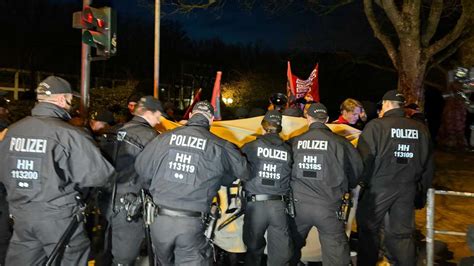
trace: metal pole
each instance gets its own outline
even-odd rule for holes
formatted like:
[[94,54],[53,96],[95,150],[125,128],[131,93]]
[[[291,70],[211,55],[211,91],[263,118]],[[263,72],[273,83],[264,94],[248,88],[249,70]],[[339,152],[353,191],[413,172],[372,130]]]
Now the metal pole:
[[19,71],[17,71],[15,72],[14,81],[14,100],[18,100],[19,98]]
[[434,264],[434,226],[435,204],[435,190],[431,188],[429,188],[427,194],[427,220],[426,227],[427,231],[426,242],[426,265],[429,266],[433,266]]
[[160,40],[160,0],[155,0],[155,26],[154,47],[154,97],[158,99],[159,99],[159,62]]
[[[81,98],[80,111],[81,117],[85,123],[85,121],[88,115],[89,99],[90,77],[90,46],[82,42],[81,69]],[[92,0],[83,0],[83,9],[91,4]],[[85,30],[83,28],[82,32],[83,34]]]
[[469,197],[473,197],[474,199],[474,193],[466,192],[450,191],[440,190],[436,190],[435,193],[439,195],[447,195],[456,196]]

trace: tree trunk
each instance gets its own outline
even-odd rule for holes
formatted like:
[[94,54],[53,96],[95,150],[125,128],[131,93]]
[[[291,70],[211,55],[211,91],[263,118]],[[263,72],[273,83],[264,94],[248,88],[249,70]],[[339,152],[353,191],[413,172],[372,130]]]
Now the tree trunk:
[[404,36],[399,48],[398,83],[398,90],[404,94],[407,104],[412,103],[416,103],[420,106],[423,106],[424,102],[424,95],[423,84],[426,68],[426,63],[421,57],[421,50],[415,36]]
[[[467,146],[467,142],[465,137],[466,111],[463,100],[457,97],[450,97],[446,99],[444,108],[442,116],[441,125],[438,135],[438,145],[445,148],[455,150],[462,150]],[[450,86],[450,91],[454,91],[454,86]]]

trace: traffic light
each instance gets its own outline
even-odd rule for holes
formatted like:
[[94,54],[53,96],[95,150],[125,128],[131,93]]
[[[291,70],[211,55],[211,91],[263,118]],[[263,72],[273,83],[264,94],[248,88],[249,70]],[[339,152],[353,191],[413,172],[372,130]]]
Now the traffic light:
[[116,53],[117,43],[115,26],[116,24],[116,19],[115,12],[110,7],[96,8],[86,6],[83,11],[74,13],[73,18],[73,27],[85,29],[82,36],[82,42],[92,47],[96,47],[96,55],[108,58]]

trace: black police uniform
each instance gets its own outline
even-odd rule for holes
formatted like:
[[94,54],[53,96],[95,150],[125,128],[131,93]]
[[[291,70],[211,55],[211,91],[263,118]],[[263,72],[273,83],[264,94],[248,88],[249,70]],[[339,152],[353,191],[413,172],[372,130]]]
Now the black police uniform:
[[250,168],[250,179],[244,183],[244,187],[247,203],[245,209],[245,213],[243,231],[243,239],[246,246],[247,246],[246,265],[261,265],[261,259],[266,245],[264,235],[267,231],[268,249],[267,265],[288,265],[293,252],[292,242],[290,238],[289,227],[289,218],[286,212],[286,201],[290,186],[291,168],[292,162],[291,151],[291,147],[281,139],[277,133],[268,133],[247,144],[242,148],[242,152],[246,155]]
[[[4,116],[0,116],[0,132],[7,128],[10,123],[7,115]],[[4,109],[8,110],[8,102],[3,96],[7,93],[0,91],[0,108],[4,108]]]
[[151,142],[147,146],[137,158],[135,164],[136,171],[142,177],[150,179],[151,183],[150,191],[159,209],[155,222],[151,226],[152,239],[155,251],[155,255],[160,265],[209,265],[211,261],[211,251],[210,246],[204,235],[204,226],[201,218],[204,214],[208,213],[212,199],[216,194],[221,185],[231,185],[236,178],[248,175],[246,160],[235,146],[209,132],[209,121],[203,114],[197,113],[191,117],[186,125],[160,135]]
[[[44,264],[46,258],[51,252],[70,222],[77,208],[76,198],[78,194],[77,187],[92,187],[106,185],[113,172],[113,168],[103,157],[91,138],[84,131],[65,122],[71,117],[65,110],[53,104],[43,102],[37,104],[32,111],[32,115],[10,126],[4,141],[0,143],[0,177],[7,190],[10,212],[14,219],[14,230],[8,251],[6,261],[7,265],[37,265]],[[73,235],[62,257],[62,265],[86,265],[89,252],[89,241],[83,227],[79,227]]]
[[350,261],[350,251],[346,234],[344,222],[338,219],[336,213],[340,207],[343,194],[356,186],[358,178],[362,170],[362,162],[357,151],[348,140],[335,134],[324,123],[314,122],[309,127],[307,132],[290,140],[293,152],[293,165],[291,186],[293,190],[295,201],[294,237],[295,245],[295,254],[292,264],[296,264],[301,256],[301,248],[305,246],[305,241],[310,230],[314,225],[318,229],[322,252],[322,260],[324,265],[348,265]]
[[[6,198],[6,191],[4,185],[0,183],[0,265],[4,265],[6,253],[8,248],[8,244],[10,240],[12,233],[10,223],[8,208],[8,204]],[[7,128],[10,122],[5,118],[0,118],[0,133]],[[2,94],[0,94],[0,107],[7,108],[7,103]]]
[[12,234],[10,223],[9,213],[8,208],[8,203],[6,197],[7,196],[5,188],[3,184],[0,184],[0,265],[4,265],[9,242]]
[[422,123],[406,117],[403,108],[397,108],[386,112],[382,118],[376,119],[367,124],[359,139],[358,149],[364,162],[364,171],[362,177],[367,186],[360,199],[356,217],[358,228],[359,238],[358,265],[375,265],[378,259],[379,241],[378,232],[386,214],[388,213],[388,221],[385,225],[385,244],[391,261],[397,265],[415,265],[415,249],[413,237],[414,227],[414,205],[417,183],[421,185],[421,193],[426,195],[426,190],[430,187],[433,173],[433,161],[432,146],[428,130]]
[[[140,194],[140,189],[144,187],[144,183],[135,171],[134,164],[136,158],[147,144],[158,135],[157,131],[143,118],[139,116],[134,116],[131,120],[118,129],[116,137],[123,140],[116,142],[117,147],[108,146],[107,157],[112,157],[115,167],[117,173],[116,177],[116,185],[115,208],[109,217],[111,235],[113,262],[114,264],[129,265],[133,265],[140,252],[140,245],[144,237],[143,221],[141,217],[134,218],[131,222],[127,221],[127,211],[125,210],[124,199],[131,200],[138,198]],[[111,147],[115,149],[110,150]]]

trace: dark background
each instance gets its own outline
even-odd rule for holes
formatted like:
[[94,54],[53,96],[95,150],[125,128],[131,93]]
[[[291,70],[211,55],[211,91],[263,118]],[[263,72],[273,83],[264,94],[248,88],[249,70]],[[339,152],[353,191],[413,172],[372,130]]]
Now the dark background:
[[[375,39],[365,17],[360,1],[338,9],[327,16],[319,16],[297,4],[272,13],[263,6],[256,5],[251,9],[245,9],[235,1],[228,1],[222,8],[199,10],[186,14],[174,13],[172,7],[166,5],[162,7],[160,63],[160,85],[167,84],[171,90],[190,83],[189,76],[193,76],[194,86],[203,88],[203,99],[211,97],[213,79],[217,70],[223,71],[222,83],[240,79],[251,73],[262,77],[252,89],[268,91],[268,96],[273,92],[285,92],[287,60],[291,61],[293,73],[303,79],[307,78],[315,64],[319,63],[320,76],[319,80],[321,101],[327,105],[333,117],[337,117],[339,105],[347,97],[377,102],[386,90],[397,88],[397,73],[373,67],[360,62],[370,62],[391,68],[391,64],[382,45]],[[0,31],[3,37],[0,43],[0,67],[5,67],[76,75],[80,74],[81,31],[72,27],[72,13],[82,9],[82,0],[50,0],[40,1],[18,0],[1,1]],[[144,91],[152,95],[153,61],[153,1],[140,0],[118,1],[96,1],[91,4],[95,7],[112,6],[117,12],[118,53],[112,59],[92,63],[91,80],[95,77],[140,80]],[[426,110],[439,105],[439,92],[428,88]],[[256,98],[250,105],[266,108],[267,98]],[[70,81],[77,88],[78,82]]]

